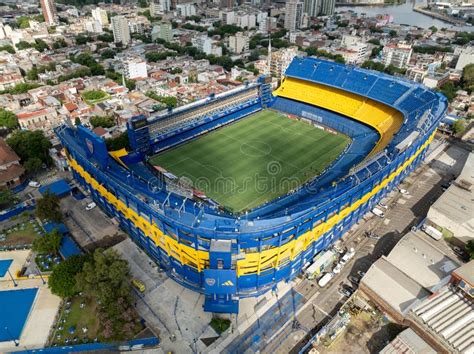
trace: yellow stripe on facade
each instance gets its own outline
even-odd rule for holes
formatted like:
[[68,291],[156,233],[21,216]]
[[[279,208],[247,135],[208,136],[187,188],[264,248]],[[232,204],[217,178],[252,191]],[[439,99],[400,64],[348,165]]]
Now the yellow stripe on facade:
[[[282,267],[290,260],[295,259],[299,254],[307,249],[325,233],[377,193],[405,169],[427,147],[434,137],[434,132],[427,141],[403,164],[386,178],[370,192],[339,213],[334,215],[311,230],[281,246],[259,252],[247,253],[244,259],[238,260],[236,265],[237,276],[262,272],[270,268]],[[208,251],[197,250],[181,243],[161,231],[155,223],[151,223],[126,205],[101,185],[70,156],[69,163],[72,168],[107,201],[111,204],[147,236],[153,241],[155,245],[182,264],[186,264],[200,272],[209,265],[209,255]]]

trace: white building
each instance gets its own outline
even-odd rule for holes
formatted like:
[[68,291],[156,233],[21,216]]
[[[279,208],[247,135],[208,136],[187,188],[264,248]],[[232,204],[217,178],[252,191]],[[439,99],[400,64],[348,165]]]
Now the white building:
[[129,28],[128,21],[125,17],[121,16],[116,16],[111,18],[113,34],[114,36],[114,42],[117,43],[121,43],[125,45],[129,44],[131,40],[130,32]]
[[256,26],[256,16],[253,14],[237,14],[236,19],[236,25],[242,28],[248,28],[248,29],[257,27]]
[[403,41],[395,44],[389,44],[385,46],[382,51],[382,61],[385,66],[392,65],[399,68],[406,68],[410,60],[412,52],[412,46]]
[[176,5],[176,13],[178,17],[182,17],[195,16],[197,13],[196,8],[193,4],[187,3],[185,4],[180,4]]
[[360,37],[348,35],[343,35],[341,43],[341,48],[336,50],[337,54],[341,54],[345,60],[349,64],[361,64],[370,57],[370,53],[368,50],[368,46],[366,43],[362,42]]
[[462,48],[455,68],[457,70],[463,70],[464,67],[469,64],[474,64],[474,47],[471,46],[466,48]]
[[232,36],[229,36],[229,48],[231,51],[235,53],[240,54],[249,50],[249,38],[241,32],[239,32]]
[[301,27],[302,20],[303,16],[303,3],[297,0],[290,0],[286,3],[285,10],[284,28],[290,31],[294,31]]
[[192,44],[201,51],[208,55],[222,56],[222,47],[219,46],[216,41],[204,35],[205,36],[201,36],[192,38]]
[[321,12],[322,0],[304,0],[304,12],[308,14],[308,16],[313,17],[317,17],[320,13]]
[[220,19],[221,19],[223,24],[230,25],[232,25],[236,23],[236,15],[234,11],[221,11],[220,14]]
[[322,0],[321,9],[320,15],[326,16],[330,16],[334,15],[336,2],[335,0]]
[[93,9],[91,13],[92,13],[92,17],[97,21],[103,26],[105,26],[109,24],[108,16],[106,11],[98,7],[94,9]]
[[130,21],[128,21],[128,25],[130,33],[136,33],[143,34],[144,32],[144,24],[141,22],[134,20]]
[[98,21],[94,19],[91,19],[84,22],[84,29],[86,32],[95,33],[101,33],[103,32],[103,28],[101,23]]
[[124,74],[127,79],[143,79],[148,77],[146,61],[139,59],[129,59],[125,61],[124,66]]
[[171,7],[171,0],[151,0],[150,3],[149,7],[150,15],[154,17],[161,15],[170,11]]
[[272,75],[273,75],[279,79],[281,78],[293,59],[298,55],[298,47],[291,47],[287,48],[283,48],[277,51],[271,53],[271,71]]

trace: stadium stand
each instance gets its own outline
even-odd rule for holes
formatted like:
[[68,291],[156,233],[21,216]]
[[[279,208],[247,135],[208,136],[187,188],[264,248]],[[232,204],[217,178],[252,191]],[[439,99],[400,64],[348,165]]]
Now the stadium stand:
[[[387,193],[423,161],[437,128],[447,109],[447,98],[418,84],[376,72],[312,58],[295,58],[287,70],[281,87],[272,96],[269,79],[261,78],[255,83],[150,118],[136,117],[131,120],[128,131],[133,151],[110,156],[103,141],[84,127],[61,126],[55,130],[67,152],[67,156],[75,179],[91,193],[91,197],[110,215],[117,218],[122,228],[179,284],[205,294],[205,311],[234,313],[238,311],[238,299],[258,295],[270,290],[280,281],[289,281],[300,273],[303,266],[341,237]],[[298,189],[237,216],[194,194],[182,194],[147,168],[147,159],[157,153],[269,107],[280,112],[347,135],[352,139],[346,150],[317,177]]]

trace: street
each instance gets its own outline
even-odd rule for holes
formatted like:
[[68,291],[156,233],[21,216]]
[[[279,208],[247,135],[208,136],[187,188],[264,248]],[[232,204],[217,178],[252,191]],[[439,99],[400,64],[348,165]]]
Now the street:
[[[309,280],[304,278],[294,289],[303,295],[305,304],[298,310],[296,315],[297,325],[289,320],[280,331],[267,341],[262,353],[297,353],[312,335],[330,319],[347,299],[337,291],[344,282],[354,287],[347,278],[350,275],[355,275],[359,272],[366,272],[371,265],[380,257],[388,254],[404,234],[424,219],[430,206],[443,192],[441,185],[452,178],[452,174],[458,174],[464,162],[466,151],[451,145],[448,150],[437,157],[432,162],[423,164],[405,179],[401,187],[409,191],[409,195],[403,195],[397,191],[392,191],[384,201],[389,208],[385,212],[385,218],[382,219],[373,215],[366,221],[361,221],[358,227],[343,238],[343,243],[346,248],[354,247],[356,255],[330,283],[323,289],[318,286],[315,280]],[[436,242],[436,246],[455,259],[456,255],[444,241],[435,241],[427,236],[430,242]],[[371,231],[380,237],[379,241],[364,236],[365,231]]]

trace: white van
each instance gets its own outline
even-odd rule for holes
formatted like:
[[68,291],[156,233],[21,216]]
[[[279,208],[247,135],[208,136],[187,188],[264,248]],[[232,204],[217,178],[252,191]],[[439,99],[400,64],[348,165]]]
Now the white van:
[[381,218],[384,218],[385,216],[383,211],[376,207],[372,209],[371,212],[375,215]]
[[323,287],[328,284],[333,277],[334,277],[334,274],[332,273],[327,273],[318,281],[318,285],[321,287]]
[[434,239],[438,241],[438,240],[442,239],[443,235],[442,232],[433,227],[429,225],[423,224],[421,228],[424,232]]

